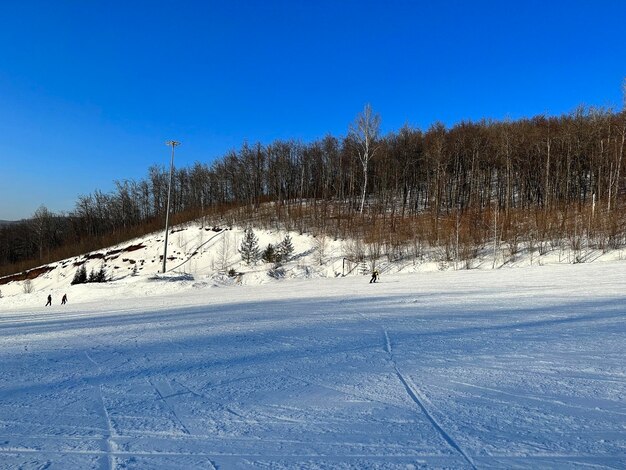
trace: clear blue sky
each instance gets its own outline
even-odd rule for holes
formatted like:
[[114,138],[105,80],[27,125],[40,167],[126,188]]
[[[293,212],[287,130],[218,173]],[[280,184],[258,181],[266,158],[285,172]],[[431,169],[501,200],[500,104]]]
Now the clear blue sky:
[[383,131],[397,130],[405,123],[425,129],[436,120],[451,125],[465,119],[518,117],[569,112],[580,104],[621,108],[621,84],[626,74],[626,1],[366,1],[362,0],[210,1],[2,1],[0,37],[0,220],[29,217],[41,203],[54,211],[70,211],[79,194],[112,190],[114,180],[143,178],[151,164],[168,164],[169,152],[165,140],[178,139],[176,165],[209,162],[246,141],[267,143],[282,137],[311,141],[330,133],[340,137],[367,101],[381,115]]

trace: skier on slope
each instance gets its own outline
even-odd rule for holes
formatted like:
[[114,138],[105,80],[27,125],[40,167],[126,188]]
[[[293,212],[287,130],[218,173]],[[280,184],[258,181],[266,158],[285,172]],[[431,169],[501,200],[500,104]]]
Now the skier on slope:
[[379,273],[377,269],[374,269],[372,273],[372,277],[369,282],[372,283],[376,283],[379,276]]
[[49,294],[47,298],[47,302],[45,306],[51,306],[52,304],[52,296]]

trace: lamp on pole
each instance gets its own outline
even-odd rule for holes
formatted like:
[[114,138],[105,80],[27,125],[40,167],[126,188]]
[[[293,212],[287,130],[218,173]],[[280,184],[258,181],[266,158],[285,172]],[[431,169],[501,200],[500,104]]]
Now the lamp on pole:
[[167,249],[168,240],[170,204],[171,191],[173,170],[174,160],[174,150],[176,146],[180,145],[180,142],[172,140],[165,143],[167,145],[172,147],[169,180],[168,190],[167,207],[166,212],[165,235],[164,248],[163,261],[162,272],[165,273],[166,271]]

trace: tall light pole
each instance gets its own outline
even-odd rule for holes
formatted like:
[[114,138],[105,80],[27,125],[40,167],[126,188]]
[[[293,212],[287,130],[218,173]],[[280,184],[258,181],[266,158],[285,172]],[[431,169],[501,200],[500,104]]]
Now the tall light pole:
[[165,143],[167,145],[172,147],[171,160],[170,169],[168,190],[167,207],[166,212],[165,235],[164,248],[163,261],[162,272],[165,273],[166,272],[167,250],[168,239],[169,223],[170,203],[171,193],[172,180],[174,161],[174,150],[176,146],[180,145],[180,142],[172,140]]

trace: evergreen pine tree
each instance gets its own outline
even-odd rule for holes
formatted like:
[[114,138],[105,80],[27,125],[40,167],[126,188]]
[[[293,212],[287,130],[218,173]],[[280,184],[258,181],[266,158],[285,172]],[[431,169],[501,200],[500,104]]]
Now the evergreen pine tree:
[[102,283],[107,281],[106,270],[105,272],[104,265],[101,265],[100,269],[96,272],[94,282],[97,282]]
[[78,268],[71,283],[71,285],[80,284],[87,282],[87,274],[85,265],[84,264]]
[[284,261],[288,261],[293,253],[294,249],[291,239],[288,233],[283,240],[282,240],[278,246],[279,260]]
[[262,257],[263,261],[267,262],[271,262],[278,261],[280,257],[276,250],[272,244],[268,244],[267,248],[263,251]]
[[244,231],[244,238],[241,243],[239,250],[238,250],[241,255],[244,262],[249,265],[255,263],[260,257],[258,242],[257,238],[251,229],[249,228]]

